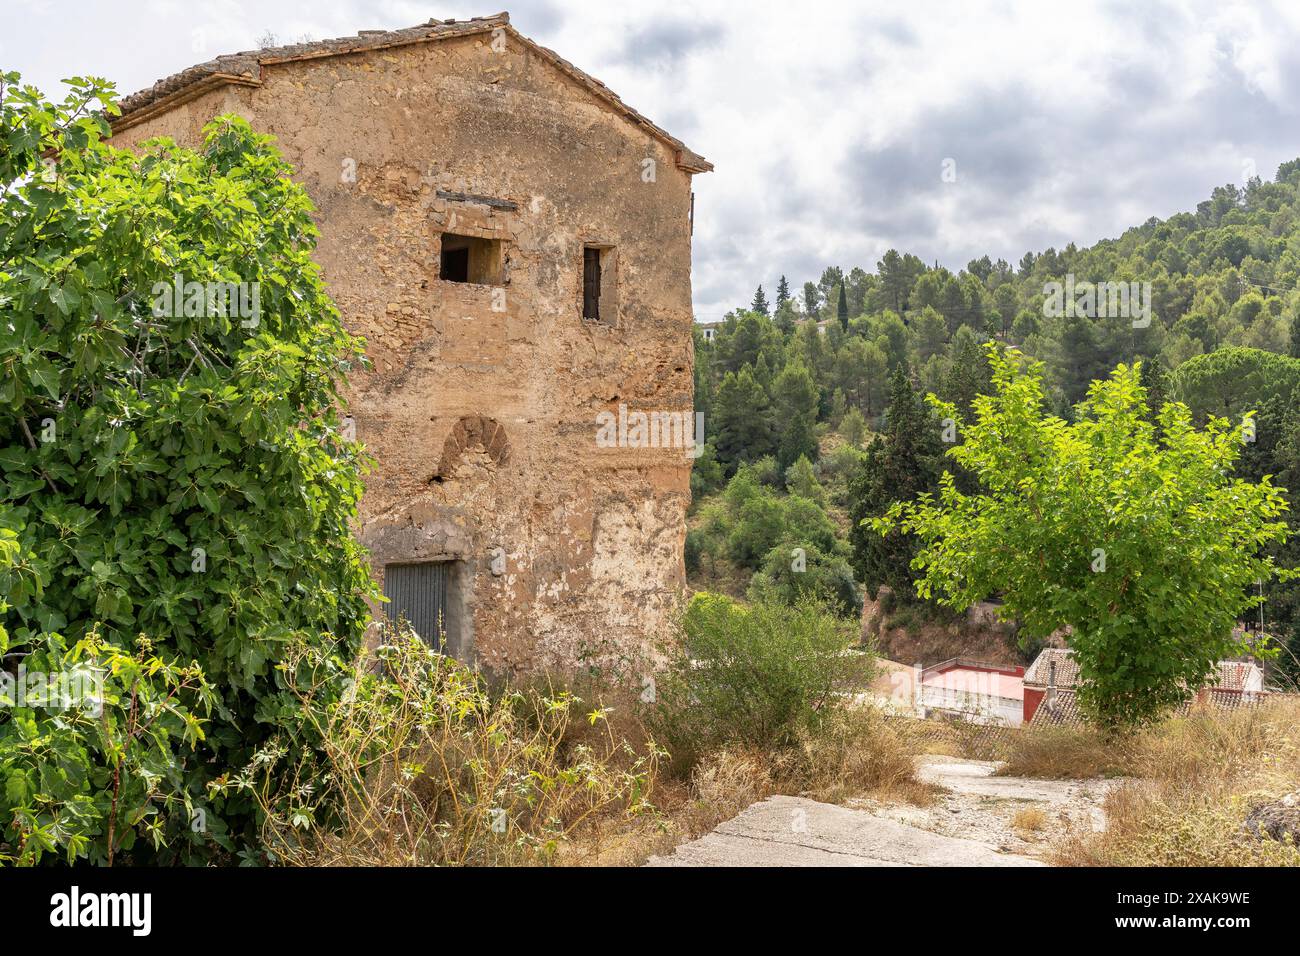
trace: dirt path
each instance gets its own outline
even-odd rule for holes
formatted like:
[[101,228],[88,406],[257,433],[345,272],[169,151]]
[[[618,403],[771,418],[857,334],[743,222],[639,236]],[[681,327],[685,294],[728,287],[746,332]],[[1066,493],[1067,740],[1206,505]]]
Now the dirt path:
[[1081,780],[1051,780],[994,776],[998,763],[930,755],[917,758],[917,778],[941,789],[935,802],[926,808],[864,800],[848,803],[880,817],[948,836],[979,841],[1001,852],[1044,857],[1053,841],[1070,831],[1104,829],[1103,800],[1116,781],[1099,779]]
[[775,796],[755,804],[700,839],[678,847],[671,855],[650,859],[650,866],[1040,866],[1051,841],[1069,828],[1100,828],[1104,823],[1100,807],[1111,781],[1052,781],[994,776],[996,763],[935,756],[918,757],[918,777],[939,789],[937,800],[927,808],[858,799],[843,807],[793,796]]

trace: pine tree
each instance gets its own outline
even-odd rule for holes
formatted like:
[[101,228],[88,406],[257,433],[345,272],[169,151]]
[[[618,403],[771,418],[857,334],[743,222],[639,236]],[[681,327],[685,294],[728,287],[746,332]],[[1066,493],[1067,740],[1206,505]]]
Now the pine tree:
[[784,304],[790,300],[789,283],[783,274],[779,280],[776,294],[775,307],[778,312]]
[[839,287],[839,292],[837,310],[838,317],[841,328],[847,333],[849,324],[849,315],[845,287],[842,282]]
[[942,451],[939,423],[913,387],[902,365],[895,369],[890,383],[890,399],[883,433],[875,438],[849,484],[851,523],[850,537],[854,567],[874,599],[881,585],[889,586],[897,596],[910,601],[916,599],[910,565],[918,547],[915,539],[896,530],[883,538],[861,522],[884,513],[894,501],[911,501],[921,493],[937,489]]
[[839,430],[842,437],[855,448],[859,447],[867,431],[865,418],[856,406],[848,409],[841,420]]
[[825,503],[825,490],[816,477],[816,470],[807,456],[801,455],[785,472],[786,487],[789,493],[823,504]]
[[882,289],[889,305],[895,312],[902,312],[910,286],[903,258],[897,250],[889,249],[877,264],[877,272],[880,277]]
[[784,368],[772,386],[772,403],[778,430],[777,447],[778,462],[783,469],[789,467],[802,456],[814,461],[818,456],[818,443],[815,429],[819,404],[819,392],[811,374],[802,363],[792,362]]
[[970,420],[974,399],[979,395],[988,393],[991,389],[992,379],[991,367],[985,352],[973,335],[961,335],[954,342],[952,365],[944,379],[941,396],[945,400],[954,403],[964,418]]
[[768,303],[761,283],[757,288],[756,292],[750,307],[750,311],[764,315],[768,315]]
[[768,394],[757,380],[751,367],[746,366],[736,373],[727,373],[718,388],[714,401],[714,433],[717,456],[728,474],[733,473],[738,462],[755,460],[771,453],[774,445],[774,430]]
[[797,319],[792,300],[788,300],[781,304],[776,310],[773,317],[773,323],[783,336],[787,336],[794,331],[797,325]]

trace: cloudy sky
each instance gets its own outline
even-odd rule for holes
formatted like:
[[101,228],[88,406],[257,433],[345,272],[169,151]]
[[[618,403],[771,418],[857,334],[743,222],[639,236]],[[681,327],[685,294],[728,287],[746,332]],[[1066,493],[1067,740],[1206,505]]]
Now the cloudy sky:
[[[748,300],[759,281],[771,292],[782,273],[797,287],[830,265],[871,269],[890,246],[957,269],[982,253],[1014,262],[1027,250],[1118,235],[1127,226],[1192,208],[1216,185],[1274,174],[1278,163],[1300,156],[1300,4],[1289,2],[899,2],[768,2],[764,0],[611,3],[607,0],[519,0],[509,7],[515,27],[603,80],[630,103],[715,163],[716,172],[698,177],[694,288],[698,320],[711,320]],[[414,25],[432,17],[461,19],[498,10],[473,3],[396,0],[0,0],[0,68],[16,70],[49,92],[63,76],[92,74],[110,77],[124,94],[210,56],[249,48],[268,30],[284,42]]]

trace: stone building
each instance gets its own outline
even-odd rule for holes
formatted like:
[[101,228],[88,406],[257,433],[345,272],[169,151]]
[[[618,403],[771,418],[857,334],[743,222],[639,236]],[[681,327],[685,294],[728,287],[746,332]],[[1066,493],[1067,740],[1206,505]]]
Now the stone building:
[[448,650],[498,672],[626,661],[664,629],[684,581],[683,550],[691,452],[679,439],[692,409],[691,265],[692,177],[712,166],[588,75],[520,34],[502,14],[223,56],[176,74],[122,101],[113,141],[128,148],[162,134],[194,146],[211,117],[235,112],[274,137],[314,201],[321,234],[317,258],[349,329],[366,337],[374,370],[354,375],[347,389],[357,435],[378,462],[363,499],[360,534],[386,592],[430,640],[440,619]]

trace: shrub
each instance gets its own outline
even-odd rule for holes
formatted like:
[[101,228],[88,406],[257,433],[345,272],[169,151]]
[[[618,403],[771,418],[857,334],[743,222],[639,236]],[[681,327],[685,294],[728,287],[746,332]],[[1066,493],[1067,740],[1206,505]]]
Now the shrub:
[[112,865],[119,854],[139,856],[181,851],[176,840],[177,820],[186,824],[194,847],[209,841],[230,848],[224,820],[214,817],[209,821],[199,799],[179,783],[178,767],[193,759],[218,696],[195,665],[181,667],[154,656],[150,641],[140,636],[134,653],[127,653],[93,633],[69,649],[56,633],[24,658],[24,674],[62,675],[66,697],[23,704],[16,694],[0,694],[10,716],[0,753],[7,820],[0,861],[28,866],[61,856],[69,865],[80,859],[94,865]]
[[750,601],[778,603],[794,606],[803,601],[819,601],[839,617],[856,619],[862,612],[862,598],[847,560],[840,556],[827,554],[815,546],[801,546],[793,539],[788,538],[770,551],[760,570],[752,578],[748,591]]
[[[245,793],[211,797],[207,785],[228,766],[242,766],[273,737],[294,753],[310,751],[321,743],[300,720],[279,662],[292,642],[305,642],[350,662],[360,644],[373,588],[351,527],[360,493],[361,448],[343,437],[338,414],[340,377],[360,358],[360,341],[346,334],[311,256],[316,233],[309,199],[266,138],[235,116],[213,120],[197,153],[158,139],[135,154],[106,145],[109,88],[96,81],[75,81],[67,103],[55,107],[11,73],[0,79],[0,463],[0,523],[16,533],[22,556],[9,575],[1,655],[49,667],[67,655],[140,670],[105,702],[111,723],[122,700],[154,701],[169,742],[137,766],[77,723],[69,732],[58,713],[0,714],[0,760],[26,767],[33,780],[60,779],[56,803],[33,810],[32,795],[15,785],[0,795],[0,845],[33,847],[32,826],[48,827],[53,849],[77,859],[106,860],[130,846],[129,862],[204,862],[228,850],[255,858],[259,808]],[[210,718],[201,736],[179,724],[166,667],[191,688],[215,687]],[[143,788],[129,801],[109,798],[110,780],[138,771]],[[202,811],[208,827],[197,832],[178,806]],[[56,744],[36,751],[29,742],[46,734]],[[152,638],[147,650],[136,652],[141,633]]]
[[[274,861],[295,865],[503,865],[553,862],[572,836],[604,814],[624,819],[654,812],[649,798],[662,752],[652,741],[640,752],[612,732],[605,708],[585,709],[581,700],[569,693],[528,688],[491,693],[477,674],[453,659],[435,653],[413,632],[389,632],[373,658],[363,656],[350,673],[354,691],[342,700],[330,692],[337,663],[308,643],[297,646],[283,666],[294,673],[299,708],[313,723],[323,746],[308,754],[292,750],[283,739],[268,740],[243,770],[220,781],[220,789],[254,798],[265,813],[263,838]],[[570,726],[579,720],[585,725],[579,735]]]
[[1011,821],[1011,826],[1022,838],[1027,840],[1031,839],[1047,827],[1048,823],[1047,815],[1041,807],[1026,807],[1016,811],[1013,815]]
[[728,552],[732,560],[743,567],[753,570],[776,544],[786,529],[786,509],[783,501],[770,492],[765,490],[744,502],[740,507],[728,538]]
[[687,574],[695,574],[701,569],[701,558],[708,545],[706,533],[699,529],[691,529],[686,533],[684,551],[684,563]]
[[745,607],[726,597],[702,592],[693,598],[683,617],[681,644],[669,650],[669,663],[656,685],[655,720],[675,758],[690,760],[707,749],[732,744],[762,748],[791,746],[801,732],[816,729],[835,705],[839,694],[867,680],[871,662],[865,654],[850,649],[856,629],[810,601],[791,607],[767,603]]
[[815,502],[820,506],[824,506],[826,501],[826,491],[817,479],[817,468],[804,456],[800,456],[785,472],[786,488],[791,495]]
[[867,432],[866,421],[860,410],[855,406],[848,409],[839,424],[839,431],[851,448],[855,449],[860,446]]

